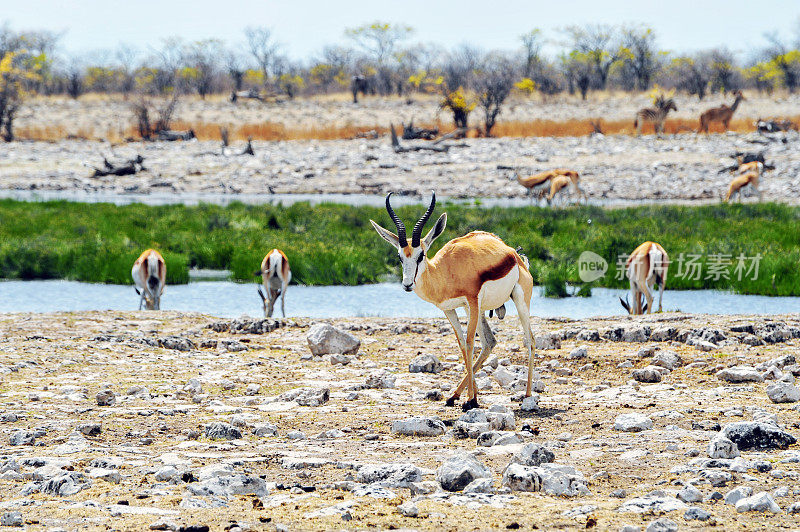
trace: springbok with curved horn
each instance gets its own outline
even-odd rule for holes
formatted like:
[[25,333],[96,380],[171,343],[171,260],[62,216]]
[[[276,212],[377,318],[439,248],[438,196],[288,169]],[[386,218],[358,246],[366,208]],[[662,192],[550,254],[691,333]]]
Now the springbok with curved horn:
[[136,294],[140,296],[139,311],[144,303],[146,310],[160,310],[160,298],[164,291],[166,282],[166,267],[165,262],[161,254],[157,251],[153,249],[146,249],[137,259],[132,268],[132,275],[135,285]]
[[[659,286],[658,312],[662,311],[662,299],[669,263],[668,255],[662,246],[654,242],[647,241],[636,248],[627,259],[626,266],[627,275],[629,279],[633,308],[627,300],[620,299],[622,306],[631,314],[638,315],[646,312],[651,313],[653,306],[653,289],[655,285]],[[643,307],[641,299],[646,300]]]
[[[523,331],[524,344],[528,351],[528,372],[526,396],[530,396],[533,370],[533,340],[531,330],[529,312],[533,283],[527,261],[495,235],[478,230],[447,242],[430,260],[426,255],[434,241],[445,229],[447,216],[444,212],[425,237],[421,238],[421,231],[435,209],[435,192],[427,210],[413,228],[411,242],[407,242],[405,226],[390,206],[390,192],[386,198],[386,209],[397,229],[397,235],[370,220],[373,227],[383,239],[397,249],[402,265],[402,286],[407,292],[413,291],[420,297],[441,309],[451,323],[464,359],[466,374],[446,404],[451,407],[458,399],[463,389],[467,386],[469,399],[462,407],[467,410],[478,406],[476,384],[473,376],[489,355],[496,342],[483,312],[501,308],[510,298],[516,306]],[[462,329],[456,311],[458,307],[466,308],[469,316],[466,336]],[[476,330],[480,337],[482,349],[477,361],[473,361]]]
[[291,272],[288,259],[284,253],[279,249],[275,248],[268,253],[264,258],[261,265],[261,269],[254,274],[261,275],[264,289],[267,293],[266,297],[259,286],[258,292],[262,300],[265,317],[271,317],[272,315],[275,302],[280,294],[281,300],[281,309],[283,317],[285,317],[285,296],[291,277]]

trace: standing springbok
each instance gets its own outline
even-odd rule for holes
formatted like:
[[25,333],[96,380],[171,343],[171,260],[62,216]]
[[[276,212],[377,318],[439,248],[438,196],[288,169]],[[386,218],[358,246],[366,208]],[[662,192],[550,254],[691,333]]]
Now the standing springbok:
[[738,197],[740,204],[742,197],[742,189],[750,184],[759,196],[759,201],[763,201],[763,195],[759,188],[759,180],[761,172],[764,166],[761,162],[754,161],[740,166],[740,170],[744,170],[744,172],[734,178],[730,184],[724,201],[729,202],[732,196],[738,193]]
[[264,289],[267,293],[266,297],[259,286],[258,292],[262,300],[265,317],[272,317],[274,304],[280,294],[281,298],[281,309],[283,317],[285,317],[285,296],[291,277],[291,271],[289,266],[289,262],[285,254],[279,249],[275,248],[268,253],[264,258],[261,265],[261,269],[254,274],[261,275]]
[[637,136],[641,135],[642,125],[646,122],[654,123],[654,130],[656,135],[662,135],[664,130],[664,123],[669,112],[672,110],[677,112],[677,108],[673,98],[669,98],[662,94],[655,98],[654,103],[654,107],[644,108],[638,111],[635,118],[634,125]]
[[[446,404],[453,406],[466,386],[469,399],[462,405],[465,411],[478,406],[476,386],[474,376],[497,343],[483,312],[501,308],[510,298],[516,306],[523,331],[524,344],[528,352],[528,371],[526,396],[530,396],[534,350],[529,313],[533,282],[526,260],[499,238],[491,233],[475,231],[449,241],[429,260],[427,253],[434,241],[445,229],[447,216],[444,212],[425,237],[421,239],[421,232],[435,208],[435,192],[427,210],[413,228],[410,246],[406,238],[406,228],[390,205],[391,192],[386,196],[386,209],[397,229],[397,235],[369,220],[377,233],[397,250],[402,264],[402,286],[408,292],[413,291],[420,297],[441,309],[451,323],[464,359],[466,374]],[[456,312],[459,307],[468,309],[468,324],[465,336]],[[476,330],[481,340],[481,351],[477,361],[473,361]]]
[[699,132],[703,132],[708,133],[710,124],[714,122],[721,122],[725,130],[728,130],[730,121],[740,102],[745,99],[741,91],[738,90],[733,93],[735,100],[731,106],[723,105],[716,107],[710,109],[701,114]]
[[[633,300],[633,309],[627,300],[620,299],[622,306],[631,314],[638,315],[646,312],[651,313],[653,305],[653,289],[655,285],[659,286],[658,312],[662,311],[662,299],[669,263],[669,258],[663,247],[654,242],[647,241],[636,248],[627,259],[626,269],[630,284],[631,295]],[[642,307],[642,297],[646,301]]]
[[136,260],[132,268],[132,275],[135,285],[136,294],[140,296],[139,310],[141,310],[144,302],[146,310],[160,310],[160,298],[164,291],[166,282],[166,267],[165,262],[161,254],[157,251],[153,249],[146,249]]
[[578,172],[564,168],[557,168],[523,178],[518,172],[515,172],[515,176],[518,182],[527,189],[532,198],[536,196],[538,200],[545,196],[545,192],[548,184],[557,176],[564,176],[568,177],[577,194],[587,200],[587,196],[584,190],[579,185],[580,177]]

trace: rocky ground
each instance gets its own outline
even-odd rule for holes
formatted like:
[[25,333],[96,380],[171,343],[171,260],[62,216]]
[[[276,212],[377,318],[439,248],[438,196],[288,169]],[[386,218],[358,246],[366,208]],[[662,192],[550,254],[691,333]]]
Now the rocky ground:
[[0,524],[50,529],[108,529],[261,530],[398,528],[435,530],[569,528],[676,530],[680,528],[796,528],[800,501],[800,454],[796,352],[800,336],[800,317],[710,316],[671,314],[635,318],[534,320],[538,348],[534,386],[539,395],[520,403],[525,371],[516,319],[491,322],[499,342],[486,366],[476,375],[482,408],[465,414],[443,402],[463,372],[447,320],[355,319],[329,321],[243,319],[224,321],[198,314],[94,312],[0,315]]
[[[427,195],[432,188],[441,196],[464,198],[480,197],[523,198],[527,191],[514,180],[514,168],[524,175],[556,167],[568,167],[577,170],[591,201],[601,203],[651,201],[707,202],[720,200],[733,176],[719,170],[734,163],[730,156],[737,151],[753,152],[764,151],[768,162],[777,168],[763,176],[760,184],[765,200],[800,203],[800,152],[796,148],[800,136],[791,133],[785,142],[768,142],[756,134],[701,135],[683,134],[666,138],[594,135],[590,137],[469,139],[445,153],[420,152],[394,153],[387,139],[366,140],[255,142],[255,156],[221,156],[216,142],[172,142],[132,143],[110,149],[107,144],[92,141],[30,142],[0,144],[0,190],[25,198],[42,191],[83,195],[101,194],[105,195],[132,194],[147,202],[147,195],[173,195],[176,201],[198,195],[209,195],[232,199],[241,194],[306,193],[384,194],[391,190],[411,196]],[[101,166],[104,154],[112,160],[131,157],[142,154],[146,170],[131,176],[93,178],[84,163]]]

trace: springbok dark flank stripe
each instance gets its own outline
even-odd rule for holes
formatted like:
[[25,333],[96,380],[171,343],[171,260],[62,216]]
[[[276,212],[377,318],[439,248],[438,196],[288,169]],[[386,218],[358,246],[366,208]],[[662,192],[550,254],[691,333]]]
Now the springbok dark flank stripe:
[[500,279],[509,273],[513,267],[517,264],[515,257],[512,255],[507,255],[501,262],[490,268],[480,272],[479,277],[482,284],[486,282]]

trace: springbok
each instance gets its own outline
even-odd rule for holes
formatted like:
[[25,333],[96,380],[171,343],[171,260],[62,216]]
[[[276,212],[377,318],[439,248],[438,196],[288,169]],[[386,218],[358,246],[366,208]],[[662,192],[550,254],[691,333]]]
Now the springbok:
[[742,196],[742,189],[750,184],[759,196],[759,201],[763,201],[763,195],[759,188],[759,180],[763,164],[759,162],[756,161],[744,164],[739,168],[747,170],[735,177],[730,184],[724,201],[729,202],[732,196],[738,193],[739,202],[741,202]]
[[580,187],[579,182],[580,178],[578,172],[564,168],[557,168],[523,178],[518,172],[515,172],[515,176],[518,182],[523,186],[528,189],[530,196],[536,196],[538,200],[545,196],[545,192],[550,181],[558,176],[567,176],[576,192],[580,196],[584,197],[584,200],[588,199],[584,190]]
[[136,293],[140,296],[139,310],[141,310],[144,302],[146,310],[160,310],[160,298],[164,291],[166,282],[166,267],[165,262],[161,254],[157,251],[153,249],[146,249],[136,260],[132,268],[132,277],[134,281]]
[[565,188],[569,186],[570,180],[567,176],[563,175],[559,175],[554,178],[551,181],[550,193],[548,194],[547,199],[548,204],[551,204],[553,199],[555,195]]
[[[662,299],[669,263],[669,258],[663,247],[654,242],[647,241],[636,248],[627,259],[626,266],[627,275],[629,279],[633,308],[627,300],[620,299],[622,306],[631,314],[637,315],[646,312],[651,313],[653,305],[653,289],[655,285],[659,286],[658,312],[662,311]],[[642,306],[642,297],[646,302]]]
[[729,123],[740,102],[745,99],[741,91],[738,90],[733,93],[735,100],[731,106],[723,105],[709,109],[700,115],[700,127],[698,132],[703,132],[708,133],[710,124],[714,122],[721,122],[725,130],[728,131]]
[[668,98],[662,94],[654,99],[654,107],[644,108],[637,112],[634,122],[637,136],[641,135],[642,125],[646,122],[654,123],[654,130],[656,135],[663,135],[664,127],[664,123],[669,112],[672,110],[677,112],[677,107],[672,97]]
[[258,291],[262,301],[265,317],[272,317],[274,304],[280,294],[281,298],[281,309],[283,317],[285,317],[285,296],[291,277],[291,272],[288,259],[282,251],[276,248],[270,251],[264,258],[261,265],[261,269],[253,275],[262,275],[262,281],[266,297],[259,286]]
[[[527,261],[495,235],[480,231],[475,231],[449,241],[430,259],[426,256],[435,239],[443,233],[448,216],[444,212],[425,237],[421,239],[421,232],[435,209],[435,192],[427,210],[413,228],[410,246],[406,237],[406,228],[390,206],[391,192],[386,196],[386,209],[397,229],[397,235],[370,220],[377,233],[397,250],[402,266],[402,286],[407,292],[414,291],[420,298],[433,304],[443,311],[453,328],[464,359],[466,374],[451,397],[446,402],[447,406],[453,406],[466,386],[469,399],[462,405],[465,411],[478,406],[476,385],[474,376],[497,343],[483,312],[501,308],[511,298],[517,309],[528,354],[528,371],[526,395],[530,397],[534,348],[529,313],[533,284]],[[468,315],[467,331],[465,336],[456,312],[456,308],[466,308]],[[481,351],[477,360],[473,361],[476,330],[481,340]]]

